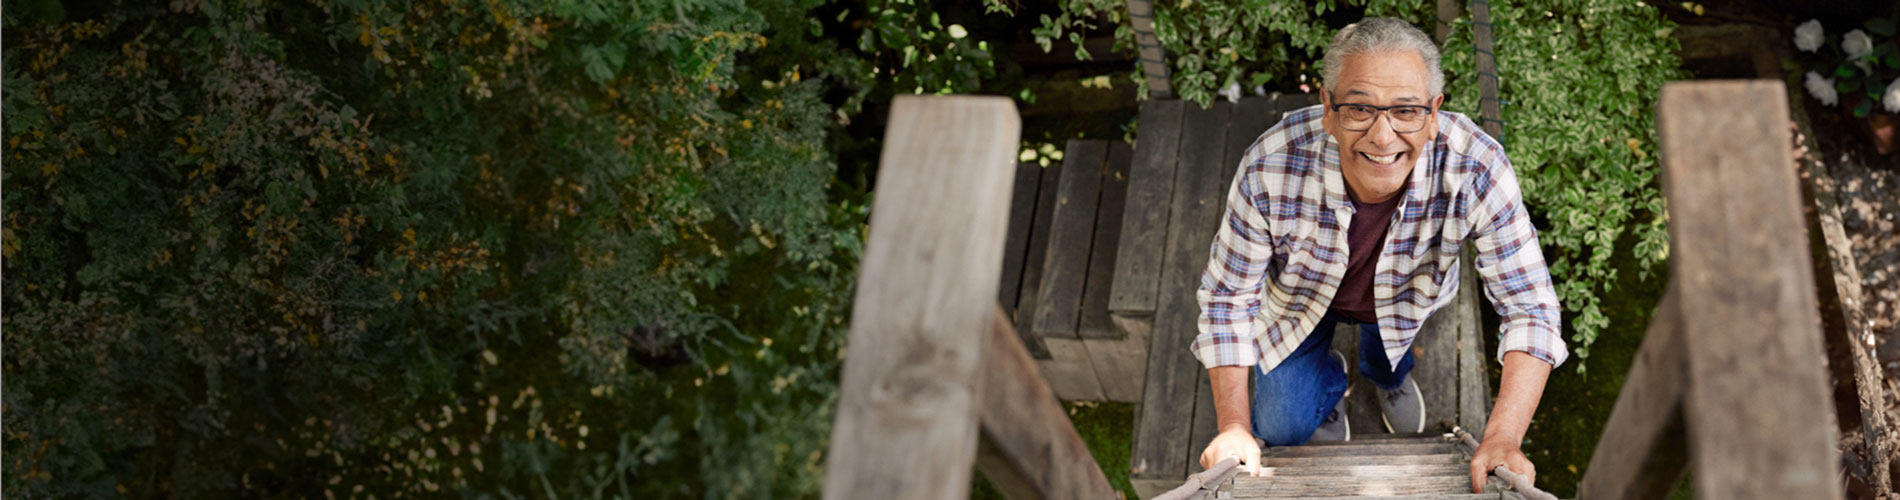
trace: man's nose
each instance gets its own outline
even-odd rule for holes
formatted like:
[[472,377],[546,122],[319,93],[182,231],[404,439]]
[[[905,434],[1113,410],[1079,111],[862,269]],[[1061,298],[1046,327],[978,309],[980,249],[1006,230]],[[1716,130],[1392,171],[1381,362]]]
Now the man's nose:
[[1393,127],[1394,123],[1385,113],[1380,113],[1375,119],[1366,133],[1366,139],[1372,142],[1373,145],[1382,147],[1390,144],[1398,139],[1398,135]]

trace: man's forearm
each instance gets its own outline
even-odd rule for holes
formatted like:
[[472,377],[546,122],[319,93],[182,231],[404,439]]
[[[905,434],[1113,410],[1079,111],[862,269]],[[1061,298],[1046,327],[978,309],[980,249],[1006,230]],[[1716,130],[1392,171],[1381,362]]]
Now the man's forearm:
[[1217,430],[1225,431],[1232,425],[1237,425],[1244,430],[1250,430],[1250,398],[1247,392],[1249,366],[1222,366],[1209,369],[1209,375],[1213,402],[1216,410],[1217,422]]
[[1522,351],[1511,351],[1504,356],[1501,388],[1483,434],[1483,441],[1503,440],[1515,446],[1521,442],[1539,402],[1552,366],[1548,363]]

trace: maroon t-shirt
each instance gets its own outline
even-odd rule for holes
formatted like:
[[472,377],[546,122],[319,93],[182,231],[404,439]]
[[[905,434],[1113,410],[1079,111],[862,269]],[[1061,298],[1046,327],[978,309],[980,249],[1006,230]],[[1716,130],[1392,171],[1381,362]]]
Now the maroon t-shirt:
[[1348,195],[1356,209],[1347,232],[1349,260],[1347,268],[1330,308],[1362,323],[1376,323],[1375,303],[1372,292],[1378,257],[1382,250],[1384,238],[1403,196],[1402,191],[1383,202],[1370,204],[1361,202],[1348,188]]

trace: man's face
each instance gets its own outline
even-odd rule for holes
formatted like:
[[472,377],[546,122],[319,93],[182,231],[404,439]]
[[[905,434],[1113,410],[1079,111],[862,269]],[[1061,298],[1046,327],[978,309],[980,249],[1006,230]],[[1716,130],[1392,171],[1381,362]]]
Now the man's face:
[[[1334,91],[1321,93],[1325,105],[1324,128],[1338,142],[1342,170],[1350,187],[1362,202],[1382,202],[1402,191],[1414,165],[1437,135],[1436,111],[1442,102],[1442,96],[1430,96],[1428,90],[1428,73],[1422,57],[1415,51],[1397,50],[1361,53],[1346,57],[1337,82],[1328,82]],[[1374,114],[1371,123],[1355,122],[1348,114],[1334,108],[1340,104],[1359,104],[1376,106],[1417,105],[1429,107],[1422,124],[1409,126],[1396,119],[1402,113],[1397,110]]]

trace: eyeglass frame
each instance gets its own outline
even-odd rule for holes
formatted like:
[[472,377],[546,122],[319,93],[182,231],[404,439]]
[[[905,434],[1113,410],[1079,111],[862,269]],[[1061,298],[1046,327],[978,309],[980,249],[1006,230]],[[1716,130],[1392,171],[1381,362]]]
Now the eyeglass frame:
[[[1365,132],[1370,130],[1378,121],[1381,116],[1387,118],[1388,125],[1395,133],[1404,134],[1416,133],[1425,129],[1429,124],[1428,120],[1434,117],[1436,109],[1432,106],[1413,104],[1399,104],[1388,106],[1381,106],[1359,103],[1336,103],[1328,104],[1328,109],[1335,113],[1342,113],[1339,125],[1342,129],[1353,132]],[[1388,110],[1418,108],[1425,112],[1425,119],[1420,121],[1419,128],[1407,131],[1401,131],[1395,126],[1398,122],[1387,115]],[[1345,106],[1358,106],[1375,110],[1375,115],[1364,128],[1360,129],[1346,127],[1343,112],[1339,109]]]

